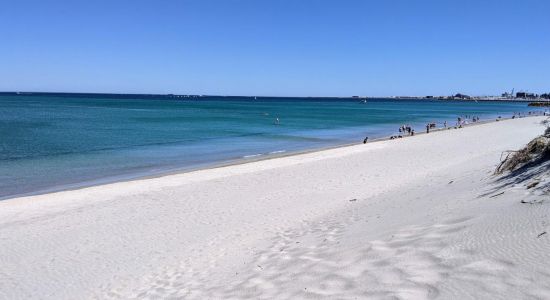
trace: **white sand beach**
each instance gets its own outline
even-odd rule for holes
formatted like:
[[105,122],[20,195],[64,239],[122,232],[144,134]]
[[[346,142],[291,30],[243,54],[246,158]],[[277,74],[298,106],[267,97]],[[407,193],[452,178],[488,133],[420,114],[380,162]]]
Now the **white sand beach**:
[[[526,187],[528,182],[492,175],[503,151],[520,148],[544,130],[541,117],[530,117],[435,132],[404,139],[382,141],[193,172],[0,201],[0,299],[403,299],[550,299],[550,204],[540,189]],[[548,173],[533,174],[541,178]]]

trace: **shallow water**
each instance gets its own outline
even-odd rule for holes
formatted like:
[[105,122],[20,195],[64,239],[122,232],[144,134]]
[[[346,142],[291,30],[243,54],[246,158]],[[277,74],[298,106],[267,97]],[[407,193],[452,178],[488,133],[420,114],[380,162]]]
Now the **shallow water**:
[[44,192],[164,173],[170,171],[191,169],[243,158],[260,158],[264,156],[362,141],[366,135],[371,138],[397,134],[397,128],[404,123],[414,125],[417,131],[422,131],[426,122],[448,122],[455,125],[458,115],[475,115],[485,119],[498,116],[509,117],[515,112],[534,110],[525,103],[501,102],[477,102],[371,99],[365,104],[353,99],[297,98],[257,98],[196,98],[192,100],[170,99],[95,98],[78,97],[2,95],[0,101],[0,199],[18,195]]

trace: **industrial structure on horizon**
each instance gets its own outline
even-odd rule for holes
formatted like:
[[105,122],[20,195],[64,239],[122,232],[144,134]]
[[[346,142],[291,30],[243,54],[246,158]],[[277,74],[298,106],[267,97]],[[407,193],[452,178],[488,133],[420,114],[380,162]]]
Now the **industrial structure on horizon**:
[[436,96],[414,97],[392,97],[395,98],[424,98],[429,99],[452,100],[510,100],[519,101],[523,100],[528,101],[537,100],[550,101],[550,93],[537,94],[525,91],[519,91],[514,93],[515,89],[512,89],[511,92],[507,92],[503,93],[499,96],[472,96],[460,93],[454,95],[448,96]]

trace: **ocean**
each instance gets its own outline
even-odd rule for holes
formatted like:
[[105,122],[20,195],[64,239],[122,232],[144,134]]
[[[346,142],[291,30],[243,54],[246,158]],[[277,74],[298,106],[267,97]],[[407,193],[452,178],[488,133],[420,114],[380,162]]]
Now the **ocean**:
[[487,102],[423,100],[368,99],[367,104],[355,99],[317,98],[266,98],[212,97],[186,98],[123,96],[125,97],[82,95],[0,95],[0,200],[21,195],[42,193],[161,174],[207,167],[224,163],[360,142],[367,136],[371,139],[396,134],[400,125],[409,123],[419,132],[424,131],[424,125],[428,122],[455,124],[458,116],[469,115],[479,116],[481,120],[510,116],[515,112],[524,112],[537,110],[519,102]]

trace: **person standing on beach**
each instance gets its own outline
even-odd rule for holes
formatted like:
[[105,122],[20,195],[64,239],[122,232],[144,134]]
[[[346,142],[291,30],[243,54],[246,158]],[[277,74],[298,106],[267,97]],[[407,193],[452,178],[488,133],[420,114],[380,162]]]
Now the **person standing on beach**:
[[444,121],[444,126],[445,130],[447,127],[447,123],[448,122]]
[[426,127],[426,133],[429,133],[430,128],[430,124],[427,124]]

